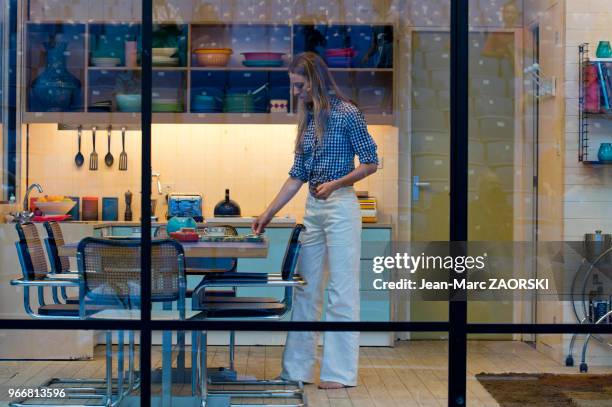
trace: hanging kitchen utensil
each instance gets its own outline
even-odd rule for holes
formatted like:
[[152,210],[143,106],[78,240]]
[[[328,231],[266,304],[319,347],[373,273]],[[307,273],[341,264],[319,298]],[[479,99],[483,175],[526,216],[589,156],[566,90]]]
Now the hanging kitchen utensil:
[[114,162],[114,158],[110,150],[111,144],[111,134],[112,126],[109,125],[107,132],[108,142],[108,151],[105,157],[105,163],[108,167],[112,166]]
[[122,130],[122,151],[119,158],[119,170],[122,171],[126,171],[127,169],[127,155],[125,151],[125,132],[126,128],[122,126],[121,132]]
[[78,133],[78,152],[75,157],[75,163],[77,167],[81,167],[83,165],[84,161],[84,157],[82,153],[81,152],[81,144],[82,126],[79,126],[77,131]]
[[95,149],[96,145],[96,126],[92,127],[92,136],[93,150],[90,156],[89,170],[90,170],[94,171],[98,169],[98,155]]

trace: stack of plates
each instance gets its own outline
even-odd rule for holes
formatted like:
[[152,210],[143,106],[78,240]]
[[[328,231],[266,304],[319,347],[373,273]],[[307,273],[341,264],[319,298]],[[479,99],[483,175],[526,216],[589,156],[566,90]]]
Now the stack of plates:
[[333,67],[350,67],[353,59],[357,54],[354,49],[350,48],[338,48],[336,49],[329,49],[325,51],[325,55],[328,66]]
[[93,58],[92,59],[92,65],[98,67],[114,67],[120,64],[121,61],[120,58],[112,57],[95,57]]
[[246,60],[242,61],[243,65],[249,67],[279,67],[283,65],[283,61],[281,60]]
[[100,101],[92,103],[89,106],[88,111],[93,112],[110,112],[112,109],[112,101],[110,100],[103,100],[105,101]]
[[153,66],[158,66],[171,67],[178,66],[179,64],[179,58],[177,57],[171,57],[156,55],[155,54],[152,58],[152,62]]

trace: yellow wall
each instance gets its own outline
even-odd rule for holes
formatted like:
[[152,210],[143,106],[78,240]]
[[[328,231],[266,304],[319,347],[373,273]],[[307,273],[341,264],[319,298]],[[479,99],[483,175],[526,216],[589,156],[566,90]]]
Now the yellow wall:
[[[224,197],[224,190],[229,187],[232,198],[240,204],[244,216],[258,215],[274,197],[283,183],[292,164],[292,150],[296,127],[292,125],[154,125],[152,139],[152,171],[160,173],[165,195],[168,190],[176,192],[198,192],[204,195],[204,217],[211,217],[216,203]],[[43,186],[45,194],[59,194],[77,196],[120,197],[119,211],[121,221],[124,213],[123,194],[129,189],[134,193],[133,206],[134,220],[138,219],[140,211],[140,132],[130,131],[126,132],[126,151],[128,155],[128,171],[118,171],[118,161],[121,150],[121,136],[119,131],[113,131],[111,151],[116,161],[111,169],[105,166],[104,157],[107,152],[107,131],[96,131],[96,149],[98,153],[98,171],[90,171],[87,167],[92,146],[91,131],[83,131],[82,146],[85,162],[82,168],[75,167],[74,158],[77,151],[77,131],[58,131],[55,124],[30,125],[29,140],[29,183],[38,182]],[[381,213],[395,218],[397,211],[397,129],[390,126],[369,126],[378,147],[384,168],[355,187],[360,190],[367,190],[378,199]],[[292,215],[300,219],[303,214],[306,187],[278,215]],[[152,199],[158,199],[157,215],[161,218],[166,211],[162,196],[157,194],[157,187],[154,182]]]

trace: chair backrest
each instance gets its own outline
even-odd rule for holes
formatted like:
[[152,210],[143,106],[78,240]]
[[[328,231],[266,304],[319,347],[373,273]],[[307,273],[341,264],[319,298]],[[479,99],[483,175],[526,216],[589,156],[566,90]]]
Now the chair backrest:
[[[140,263],[141,239],[129,239],[121,240],[86,237],[78,244],[77,254],[79,271],[82,275],[81,298],[96,304],[106,304],[110,302],[119,301],[130,308],[140,306],[140,289],[141,267]],[[151,251],[151,301],[156,302],[162,302],[182,300],[184,309],[185,278],[184,271],[184,251],[180,244],[172,240],[153,240]]]
[[65,242],[61,228],[59,223],[54,221],[49,222],[45,222],[44,226],[48,237],[45,240],[50,264],[53,272],[58,273],[69,271],[70,267],[70,262],[68,257],[64,256],[59,256],[58,249],[59,246],[63,246]]
[[17,244],[20,261],[24,278],[29,280],[48,273],[48,269],[45,257],[44,249],[35,224],[31,223],[15,224],[19,239]]
[[286,251],[283,260],[281,273],[284,280],[288,280],[292,278],[296,268],[300,250],[301,244],[299,240],[300,233],[306,228],[301,224],[296,224],[292,231]]

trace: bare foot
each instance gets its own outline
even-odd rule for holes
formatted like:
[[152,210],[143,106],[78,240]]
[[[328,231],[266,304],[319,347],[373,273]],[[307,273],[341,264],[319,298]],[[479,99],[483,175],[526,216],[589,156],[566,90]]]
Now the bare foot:
[[343,388],[348,387],[341,383],[332,381],[323,381],[319,383],[318,388],[321,389],[339,389]]

